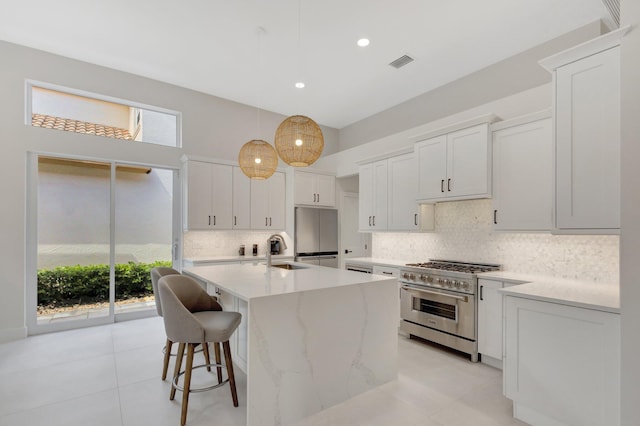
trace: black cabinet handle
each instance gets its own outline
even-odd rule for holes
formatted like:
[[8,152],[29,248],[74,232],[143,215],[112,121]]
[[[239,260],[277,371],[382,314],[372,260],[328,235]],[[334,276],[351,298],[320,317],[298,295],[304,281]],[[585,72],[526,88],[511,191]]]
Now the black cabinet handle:
[[269,217],[269,226],[272,226],[272,219],[273,218]]
[[373,217],[369,216],[368,219],[368,223],[370,227],[371,225],[371,218]]
[[494,215],[493,215],[494,217],[493,218],[494,224],[497,224],[497,210],[494,210]]
[[268,226],[268,219],[269,218],[265,217],[265,226]]
[[208,219],[208,224],[210,227],[211,223],[211,217],[209,214]]
[[316,200],[316,195],[314,192],[313,197],[314,195],[314,200],[313,200],[315,204]]
[[213,219],[213,225],[216,226],[216,217],[214,214]]
[[237,224],[237,216],[234,216],[234,226],[238,225]]
[[451,179],[450,177],[447,181],[447,189],[450,193],[451,190],[450,187]]
[[485,286],[481,285],[480,288],[480,300],[483,300],[483,287]]
[[317,201],[319,204],[320,200],[320,194],[317,194]]
[[441,192],[444,193],[444,179],[442,179],[441,182]]
[[373,217],[373,226],[375,226],[375,214]]
[[417,220],[417,215],[418,217],[417,213],[415,214],[414,215],[414,225],[416,226],[418,225]]

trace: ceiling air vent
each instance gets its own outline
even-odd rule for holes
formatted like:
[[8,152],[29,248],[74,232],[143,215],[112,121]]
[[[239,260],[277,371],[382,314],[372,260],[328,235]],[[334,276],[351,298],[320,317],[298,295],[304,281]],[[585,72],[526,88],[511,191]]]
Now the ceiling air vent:
[[389,63],[389,65],[397,69],[402,67],[414,61],[415,60],[411,57],[407,55],[404,55],[400,57]]

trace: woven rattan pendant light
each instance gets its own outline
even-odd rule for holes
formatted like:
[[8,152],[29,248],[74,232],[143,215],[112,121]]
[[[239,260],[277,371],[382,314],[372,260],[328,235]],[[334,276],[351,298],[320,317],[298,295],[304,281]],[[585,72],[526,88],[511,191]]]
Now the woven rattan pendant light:
[[272,176],[276,169],[278,164],[278,157],[274,148],[267,142],[263,140],[251,140],[243,145],[238,156],[238,162],[241,169],[245,175],[252,179],[259,180],[263,180]]
[[294,115],[284,120],[279,126],[275,135],[275,144],[277,152],[281,159],[286,163],[295,167],[306,167],[311,165],[319,158],[322,153],[324,145],[324,141],[322,131],[316,122],[310,118],[302,115]]

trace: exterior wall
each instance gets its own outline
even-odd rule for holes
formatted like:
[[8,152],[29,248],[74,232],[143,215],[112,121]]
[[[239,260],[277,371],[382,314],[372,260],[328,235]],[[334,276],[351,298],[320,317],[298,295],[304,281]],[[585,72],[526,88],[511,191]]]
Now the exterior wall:
[[638,257],[640,246],[640,171],[638,164],[640,155],[640,34],[638,26],[640,22],[640,0],[622,0],[621,5],[621,21],[623,26],[632,25],[631,31],[622,39],[621,52],[621,138],[622,142],[621,153],[621,274],[621,304],[622,308],[621,327],[622,350],[621,361],[622,376],[621,403],[621,424],[626,426],[636,425],[640,416],[640,405],[637,400],[640,393],[640,367],[637,361],[640,350],[640,334],[637,329],[640,322],[640,285],[638,281],[640,274],[640,264]]
[[[0,42],[0,56],[6,66],[0,67],[0,138],[3,148],[0,164],[4,179],[0,180],[0,191],[3,201],[0,205],[0,234],[4,240],[0,252],[0,341],[20,338],[26,336],[25,317],[25,286],[27,214],[27,153],[31,151],[96,159],[109,159],[119,161],[180,169],[183,154],[235,161],[240,148],[246,141],[257,138],[272,140],[278,125],[286,117],[264,111],[260,111],[261,131],[256,128],[257,109],[248,106],[130,74],[74,60],[5,42]],[[26,78],[182,112],[182,149],[150,144],[138,144],[89,135],[35,128],[24,124],[25,108],[25,82]],[[337,130],[323,126],[326,155],[337,150]]]
[[[38,200],[39,225],[38,232],[38,268],[48,268],[65,265],[109,263],[110,198],[110,170],[66,165],[40,164],[38,176],[39,193]],[[116,262],[148,262],[171,259],[172,227],[172,208],[173,198],[170,171],[154,169],[148,174],[116,170]]]
[[129,107],[124,105],[117,105],[113,103],[92,99],[85,98],[41,88],[34,87],[32,93],[32,112],[34,113],[53,116],[99,124],[126,129],[129,129]]
[[494,232],[492,226],[492,207],[491,200],[472,200],[435,204],[436,231],[432,233],[373,233],[373,257],[402,260],[425,261],[430,258],[502,264],[504,270],[521,273],[600,282],[618,286],[619,258],[619,237],[600,235],[553,235],[541,233],[508,233]]

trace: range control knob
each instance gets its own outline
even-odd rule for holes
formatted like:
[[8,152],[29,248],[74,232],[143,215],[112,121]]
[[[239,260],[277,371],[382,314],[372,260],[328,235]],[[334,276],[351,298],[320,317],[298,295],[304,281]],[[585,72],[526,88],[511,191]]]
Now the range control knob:
[[434,281],[433,277],[429,276],[427,276],[427,282],[432,283]]
[[451,285],[450,280],[446,279],[445,279],[443,280],[442,281],[444,286],[449,286]]
[[403,273],[402,276],[402,278],[407,279],[409,279],[409,274],[407,273]]
[[456,288],[460,288],[462,283],[459,281],[453,281],[453,285],[454,284]]
[[413,273],[409,275],[409,279],[411,280],[415,280],[415,276]]
[[468,282],[461,282],[462,286],[463,289],[468,290],[469,288],[470,287]]
[[427,276],[422,274],[419,277],[420,281],[426,282],[427,280]]

